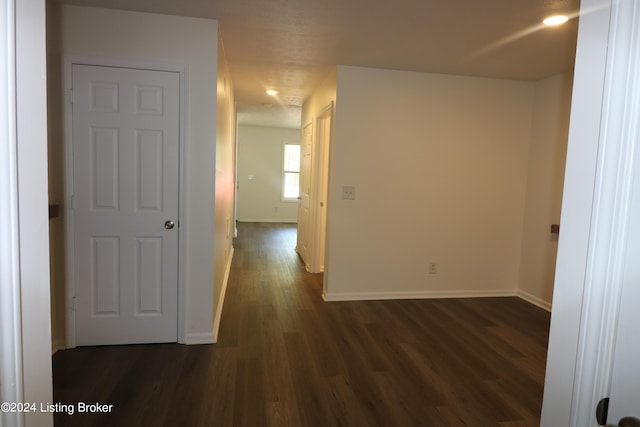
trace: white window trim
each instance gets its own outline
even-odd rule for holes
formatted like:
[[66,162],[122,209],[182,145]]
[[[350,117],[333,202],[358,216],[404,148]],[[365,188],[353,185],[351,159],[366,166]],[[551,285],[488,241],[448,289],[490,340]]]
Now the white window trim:
[[299,196],[293,197],[285,197],[285,173],[298,173],[298,177],[300,175],[300,171],[297,172],[293,171],[285,171],[285,158],[284,156],[287,145],[295,145],[300,146],[300,142],[283,142],[281,148],[281,201],[287,203],[297,203],[299,199]]

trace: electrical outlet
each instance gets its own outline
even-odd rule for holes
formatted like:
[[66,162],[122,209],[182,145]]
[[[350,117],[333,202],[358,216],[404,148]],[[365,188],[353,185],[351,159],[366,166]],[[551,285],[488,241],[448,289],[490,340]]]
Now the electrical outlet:
[[431,261],[433,262],[429,262],[428,267],[428,273],[431,275],[437,274],[438,270],[438,264],[439,263]]
[[355,187],[353,186],[343,186],[342,189],[342,199],[345,200],[355,200]]

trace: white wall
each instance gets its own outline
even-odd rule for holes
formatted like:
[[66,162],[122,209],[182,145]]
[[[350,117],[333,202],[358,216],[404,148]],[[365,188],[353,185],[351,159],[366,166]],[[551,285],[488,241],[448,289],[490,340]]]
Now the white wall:
[[[515,294],[519,277],[529,144],[532,127],[534,83],[338,66],[337,78],[337,102],[333,150],[329,234],[327,299],[386,297]],[[341,187],[356,186],[356,201],[341,200]],[[438,274],[430,275],[426,269],[429,261],[438,262]]]
[[[184,179],[184,217],[180,220],[184,238],[184,276],[186,287],[186,341],[191,342],[212,342],[214,338],[213,330],[214,312],[214,244],[223,244],[214,240],[214,210],[216,171],[216,140],[218,49],[218,26],[216,20],[200,19],[163,15],[50,4],[52,14],[59,13],[59,18],[51,23],[59,26],[59,38],[50,40],[50,55],[96,57],[104,59],[187,67]],[[63,103],[62,99],[53,99],[50,120],[62,122],[61,112]],[[62,136],[56,129],[52,129],[51,142],[53,149],[61,147]]]
[[297,222],[297,201],[282,201],[282,186],[283,148],[284,144],[300,144],[300,129],[295,129],[255,126],[238,126],[238,181],[239,185],[237,211],[238,221],[255,222]]
[[566,156],[573,73],[567,73],[558,75],[536,82],[531,140],[529,156],[527,186],[519,285],[519,293],[526,299],[548,309],[551,309],[558,240],[558,235],[550,232],[550,224],[559,224]]

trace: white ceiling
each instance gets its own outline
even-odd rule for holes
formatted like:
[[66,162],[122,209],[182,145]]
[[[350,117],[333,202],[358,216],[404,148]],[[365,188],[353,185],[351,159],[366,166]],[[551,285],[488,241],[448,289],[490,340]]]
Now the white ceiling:
[[[428,72],[535,81],[573,68],[577,26],[577,18],[560,27],[541,27],[541,19],[555,12],[577,12],[580,0],[260,0],[54,0],[59,2],[80,5],[218,19],[234,87],[239,123],[288,127],[300,127],[300,106],[333,67],[339,64]],[[280,92],[275,98],[265,94],[265,88],[274,87]]]

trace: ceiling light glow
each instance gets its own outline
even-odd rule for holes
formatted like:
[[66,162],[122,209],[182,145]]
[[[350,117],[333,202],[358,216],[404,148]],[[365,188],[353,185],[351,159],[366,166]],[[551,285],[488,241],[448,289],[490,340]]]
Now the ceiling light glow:
[[555,15],[547,18],[543,20],[543,24],[550,26],[553,26],[560,25],[568,21],[568,17],[564,15]]
[[278,94],[278,91],[273,89],[268,89],[267,91],[266,89],[266,93],[273,96]]

